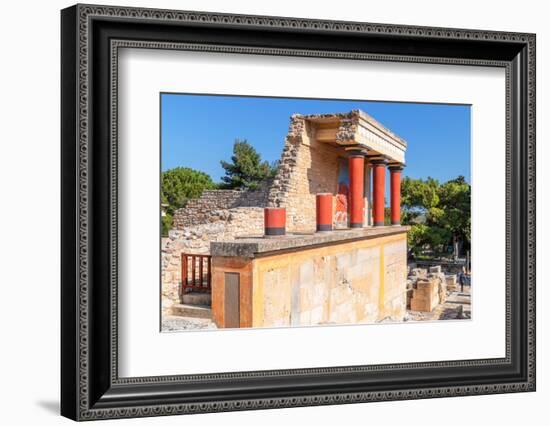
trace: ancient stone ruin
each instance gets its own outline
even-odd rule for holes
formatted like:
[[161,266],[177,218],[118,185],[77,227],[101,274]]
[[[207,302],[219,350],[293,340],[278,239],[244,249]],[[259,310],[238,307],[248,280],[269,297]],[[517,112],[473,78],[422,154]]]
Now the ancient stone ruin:
[[409,278],[410,285],[408,295],[408,307],[414,311],[431,312],[438,305],[446,301],[447,291],[447,278],[441,271],[441,266],[432,267],[428,270],[419,268],[412,269]]
[[[202,293],[199,315],[211,315],[217,327],[257,327],[354,323],[404,320],[407,303],[407,252],[406,235],[408,228],[400,225],[400,178],[405,159],[406,142],[362,111],[355,110],[348,113],[292,116],[276,176],[256,191],[209,190],[174,214],[174,226],[162,250],[162,307],[164,315],[189,314],[193,309],[190,294]],[[265,237],[270,209],[283,209],[283,235],[275,238]],[[418,282],[412,300],[425,299],[434,304],[440,292]],[[386,167],[390,170],[391,225],[384,225]]]
[[412,320],[466,319],[470,317],[471,313],[470,300],[470,286],[464,289],[457,280],[457,274],[452,273],[452,268],[447,268],[444,274],[441,265],[426,268],[421,268],[415,267],[409,268],[409,272],[407,280],[407,307],[410,311],[405,320]]

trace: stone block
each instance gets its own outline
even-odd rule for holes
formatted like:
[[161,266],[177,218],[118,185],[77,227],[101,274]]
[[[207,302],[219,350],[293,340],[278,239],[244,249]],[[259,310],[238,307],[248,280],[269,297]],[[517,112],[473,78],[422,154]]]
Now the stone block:
[[415,311],[430,312],[440,303],[441,295],[440,288],[441,290],[440,280],[436,279],[431,279],[427,280],[420,280],[416,283],[416,287],[412,292],[412,296],[410,299],[410,309]]
[[413,268],[408,275],[414,278],[426,278],[427,276],[427,270],[422,268]]
[[438,274],[441,273],[441,266],[439,265],[435,266],[433,266],[429,268],[429,272],[432,273]]
[[456,274],[451,274],[453,275],[447,275],[445,279],[446,279],[446,284],[448,292],[449,291],[458,291],[457,276]]

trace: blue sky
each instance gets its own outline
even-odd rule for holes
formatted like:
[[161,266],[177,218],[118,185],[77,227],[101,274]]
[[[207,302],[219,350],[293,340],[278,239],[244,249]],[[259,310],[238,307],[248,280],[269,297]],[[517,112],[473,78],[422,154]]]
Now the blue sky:
[[344,112],[361,109],[408,142],[404,175],[416,178],[432,177],[444,182],[462,174],[470,183],[470,106],[460,105],[328,100],[172,94],[161,94],[161,128],[162,160],[162,171],[179,166],[189,167],[208,173],[217,183],[224,173],[219,160],[230,160],[234,139],[246,139],[261,153],[262,158],[271,162],[279,159],[287,132],[290,116],[295,113],[306,114]]

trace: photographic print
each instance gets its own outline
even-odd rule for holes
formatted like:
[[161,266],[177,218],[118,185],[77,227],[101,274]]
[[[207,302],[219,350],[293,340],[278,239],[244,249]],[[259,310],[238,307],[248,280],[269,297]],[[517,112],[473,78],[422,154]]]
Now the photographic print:
[[160,95],[161,194],[160,207],[161,247],[161,332],[197,330],[373,324],[471,319],[472,272],[471,257],[470,105],[215,95],[164,93]]
[[78,5],[63,9],[61,27],[61,200],[61,413],[70,419],[81,420],[184,414],[536,391],[535,300],[535,117],[536,35],[525,33],[121,7]]

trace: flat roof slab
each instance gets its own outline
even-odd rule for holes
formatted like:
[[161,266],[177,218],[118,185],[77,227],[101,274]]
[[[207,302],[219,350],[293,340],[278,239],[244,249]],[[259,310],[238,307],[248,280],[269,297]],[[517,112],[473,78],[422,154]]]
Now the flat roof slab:
[[375,238],[404,233],[410,230],[410,226],[385,226],[381,227],[358,228],[337,230],[326,232],[320,232],[308,234],[290,234],[280,237],[247,237],[239,238],[233,241],[219,241],[210,243],[210,251],[212,256],[231,257],[244,257],[251,258],[258,257],[281,251],[312,248],[325,245],[329,245],[359,240]]

